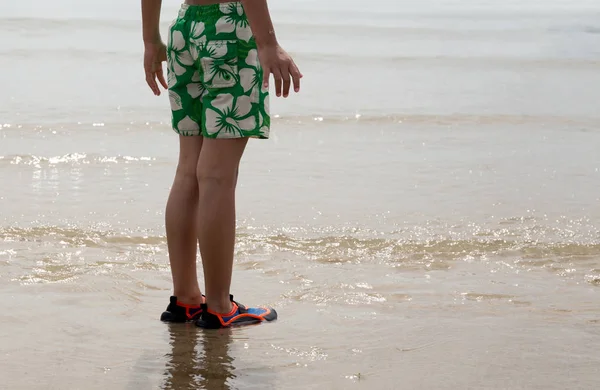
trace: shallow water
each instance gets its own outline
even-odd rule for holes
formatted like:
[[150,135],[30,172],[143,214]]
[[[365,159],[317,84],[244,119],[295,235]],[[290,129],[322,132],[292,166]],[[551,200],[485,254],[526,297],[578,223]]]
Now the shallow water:
[[[244,303],[275,305],[281,317],[276,323],[223,332],[203,332],[192,326],[167,326],[158,321],[171,290],[163,222],[165,205],[177,158],[177,139],[170,129],[166,97],[155,98],[146,89],[142,75],[138,4],[95,3],[88,5],[63,0],[27,7],[22,3],[0,3],[0,82],[0,277],[4,315],[0,320],[0,380],[5,388],[112,388],[116,389],[181,388],[243,388],[594,389],[598,387],[600,319],[600,199],[598,195],[600,120],[596,105],[600,98],[600,6],[594,1],[507,2],[471,1],[371,2],[367,12],[359,1],[271,1],[278,34],[305,74],[302,93],[287,100],[272,99],[273,128],[271,141],[252,141],[242,163],[238,194],[238,236],[233,294]],[[164,1],[163,22],[165,28],[177,9],[177,2]]]

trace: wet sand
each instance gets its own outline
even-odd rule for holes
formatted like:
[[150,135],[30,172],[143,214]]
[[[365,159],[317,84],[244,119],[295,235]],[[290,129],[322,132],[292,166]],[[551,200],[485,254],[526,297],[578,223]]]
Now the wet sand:
[[[158,321],[172,291],[164,229],[164,207],[177,160],[177,139],[170,129],[166,97],[154,98],[146,89],[141,72],[138,5],[125,5],[115,17],[111,1],[91,4],[89,10],[64,0],[28,11],[21,3],[0,4],[1,69],[0,122],[0,286],[2,297],[0,328],[0,387],[10,389],[253,389],[598,389],[600,382],[600,199],[598,195],[600,123],[596,102],[600,101],[598,3],[590,1],[554,2],[404,2],[381,1],[366,11],[356,2],[291,0],[271,3],[279,32],[306,75],[302,94],[286,101],[273,99],[273,129],[271,141],[251,141],[241,167],[238,195],[238,236],[232,294],[243,303],[273,305],[281,315],[278,322],[228,331],[202,331],[191,325],[169,326]],[[176,2],[164,1],[164,25],[177,8]],[[43,64],[44,71],[31,71],[33,64]]]

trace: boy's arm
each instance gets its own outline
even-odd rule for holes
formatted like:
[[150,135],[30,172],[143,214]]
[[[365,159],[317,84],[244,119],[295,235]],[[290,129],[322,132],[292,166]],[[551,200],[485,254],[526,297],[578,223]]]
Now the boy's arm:
[[264,87],[268,88],[270,74],[273,73],[276,91],[277,96],[281,96],[283,86],[283,96],[287,98],[291,82],[293,79],[294,89],[297,93],[300,88],[300,79],[302,75],[291,57],[278,44],[267,4],[267,0],[241,0],[251,28],[257,44],[259,57],[263,71],[263,79]]
[[160,36],[160,15],[162,0],[141,0],[143,38],[144,46],[144,67],[147,83],[155,95],[160,95],[160,90],[156,81],[157,79],[164,88],[168,89],[164,76],[161,62],[166,61],[166,48]]
[[142,19],[143,39],[144,43],[157,43],[161,41],[159,26],[160,22],[160,15],[162,0],[141,0]]
[[251,28],[257,44],[257,46],[262,47],[270,45],[277,45],[277,42],[273,25],[266,0],[241,0]]

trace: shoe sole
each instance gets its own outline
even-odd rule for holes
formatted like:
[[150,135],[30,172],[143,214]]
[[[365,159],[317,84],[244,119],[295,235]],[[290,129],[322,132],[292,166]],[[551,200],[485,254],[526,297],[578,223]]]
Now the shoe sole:
[[196,326],[205,329],[213,329],[234,328],[246,326],[259,324],[265,322],[272,322],[278,319],[278,315],[276,310],[271,308],[269,314],[261,319],[254,318],[248,317],[244,317],[244,320],[232,323],[226,326],[219,324],[219,326],[213,326],[209,324],[200,318],[195,321]]
[[173,313],[167,312],[166,311],[161,314],[160,321],[170,323],[184,323],[196,321],[198,319],[188,319],[174,318],[172,314]]

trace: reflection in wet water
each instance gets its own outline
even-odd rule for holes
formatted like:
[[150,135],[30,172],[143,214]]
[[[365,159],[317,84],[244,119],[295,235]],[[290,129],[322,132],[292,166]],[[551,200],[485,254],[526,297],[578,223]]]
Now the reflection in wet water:
[[169,328],[171,352],[166,356],[167,360],[163,383],[161,388],[166,389],[230,389],[230,381],[235,378],[233,360],[229,353],[229,347],[232,340],[230,330],[204,331],[191,324],[171,324]]

